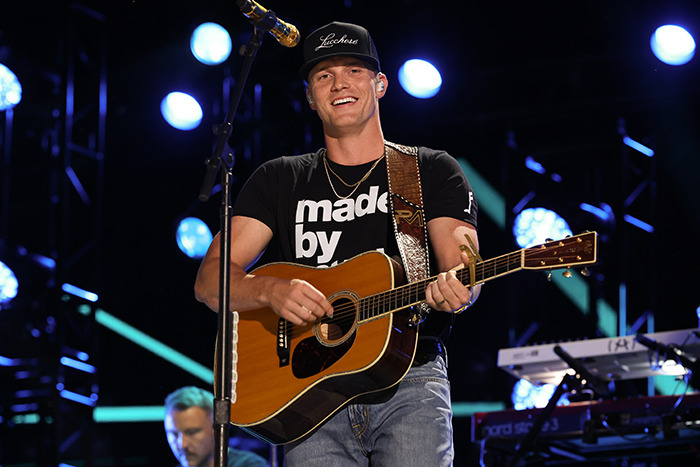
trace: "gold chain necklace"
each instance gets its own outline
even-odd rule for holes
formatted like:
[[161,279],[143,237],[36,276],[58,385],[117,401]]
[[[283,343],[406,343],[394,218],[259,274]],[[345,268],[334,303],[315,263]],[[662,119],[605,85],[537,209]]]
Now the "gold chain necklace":
[[[342,179],[337,173],[335,173],[328,163],[325,148],[324,150],[323,157],[324,165],[327,177],[332,190],[336,196],[340,199],[346,199],[353,195],[363,181],[364,181],[368,178],[374,169],[385,156],[387,152],[384,152],[380,158],[376,160],[367,173],[357,182],[353,184],[349,184]],[[331,180],[330,173],[333,173],[346,187],[354,189],[348,195],[344,196],[340,196],[336,190]]]

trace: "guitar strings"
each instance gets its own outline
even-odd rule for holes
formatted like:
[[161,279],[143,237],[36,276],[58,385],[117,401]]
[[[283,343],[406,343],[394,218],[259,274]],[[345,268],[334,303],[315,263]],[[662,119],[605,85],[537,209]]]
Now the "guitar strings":
[[[425,301],[425,288],[430,281],[435,280],[435,277],[426,279],[363,297],[356,301],[349,301],[334,306],[334,313],[332,318],[325,317],[318,320],[314,323],[302,326],[294,326],[291,337],[297,337],[307,332],[309,328],[319,324],[333,324],[343,329],[352,330],[356,321],[363,322],[378,318]],[[525,259],[541,256],[545,250],[533,247],[504,255],[475,264],[474,272],[476,277],[481,279],[475,279],[475,284],[487,281],[484,277],[487,270],[494,272],[489,279],[524,268],[520,261],[522,251]],[[463,282],[469,279],[470,268],[464,268],[457,271],[458,278]]]

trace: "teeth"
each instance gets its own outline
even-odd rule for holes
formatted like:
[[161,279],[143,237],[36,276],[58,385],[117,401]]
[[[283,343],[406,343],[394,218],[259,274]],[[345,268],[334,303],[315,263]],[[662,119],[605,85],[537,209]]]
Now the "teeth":
[[342,104],[356,101],[357,99],[351,97],[347,97],[345,98],[344,98],[333,101],[333,105],[338,105]]

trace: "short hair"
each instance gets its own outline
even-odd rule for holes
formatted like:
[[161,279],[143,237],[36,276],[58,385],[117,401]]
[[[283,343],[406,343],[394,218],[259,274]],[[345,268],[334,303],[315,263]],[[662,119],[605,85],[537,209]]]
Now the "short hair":
[[214,395],[209,391],[193,386],[186,386],[176,390],[167,396],[165,400],[165,407],[166,411],[174,410],[185,410],[191,407],[200,407],[209,413],[213,413],[213,403]]

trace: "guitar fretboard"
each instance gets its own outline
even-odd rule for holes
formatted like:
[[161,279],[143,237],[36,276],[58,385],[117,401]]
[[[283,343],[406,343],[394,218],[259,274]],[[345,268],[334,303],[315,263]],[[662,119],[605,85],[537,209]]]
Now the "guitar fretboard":
[[[360,323],[380,318],[396,311],[420,304],[426,300],[425,290],[429,282],[435,280],[436,276],[429,278],[376,294],[365,297],[360,300],[358,318]],[[522,257],[524,249],[498,257],[474,264],[474,279],[472,283],[470,268],[464,268],[456,271],[457,278],[465,285],[475,285],[522,269]]]
[[[484,261],[475,262],[474,267],[465,267],[456,271],[457,278],[465,285],[472,286],[524,269],[553,269],[595,263],[597,252],[597,235],[594,231],[523,249]],[[425,290],[429,282],[435,280],[435,276],[362,298],[359,303],[358,312],[359,323],[377,319],[396,311],[420,304],[425,301]]]

